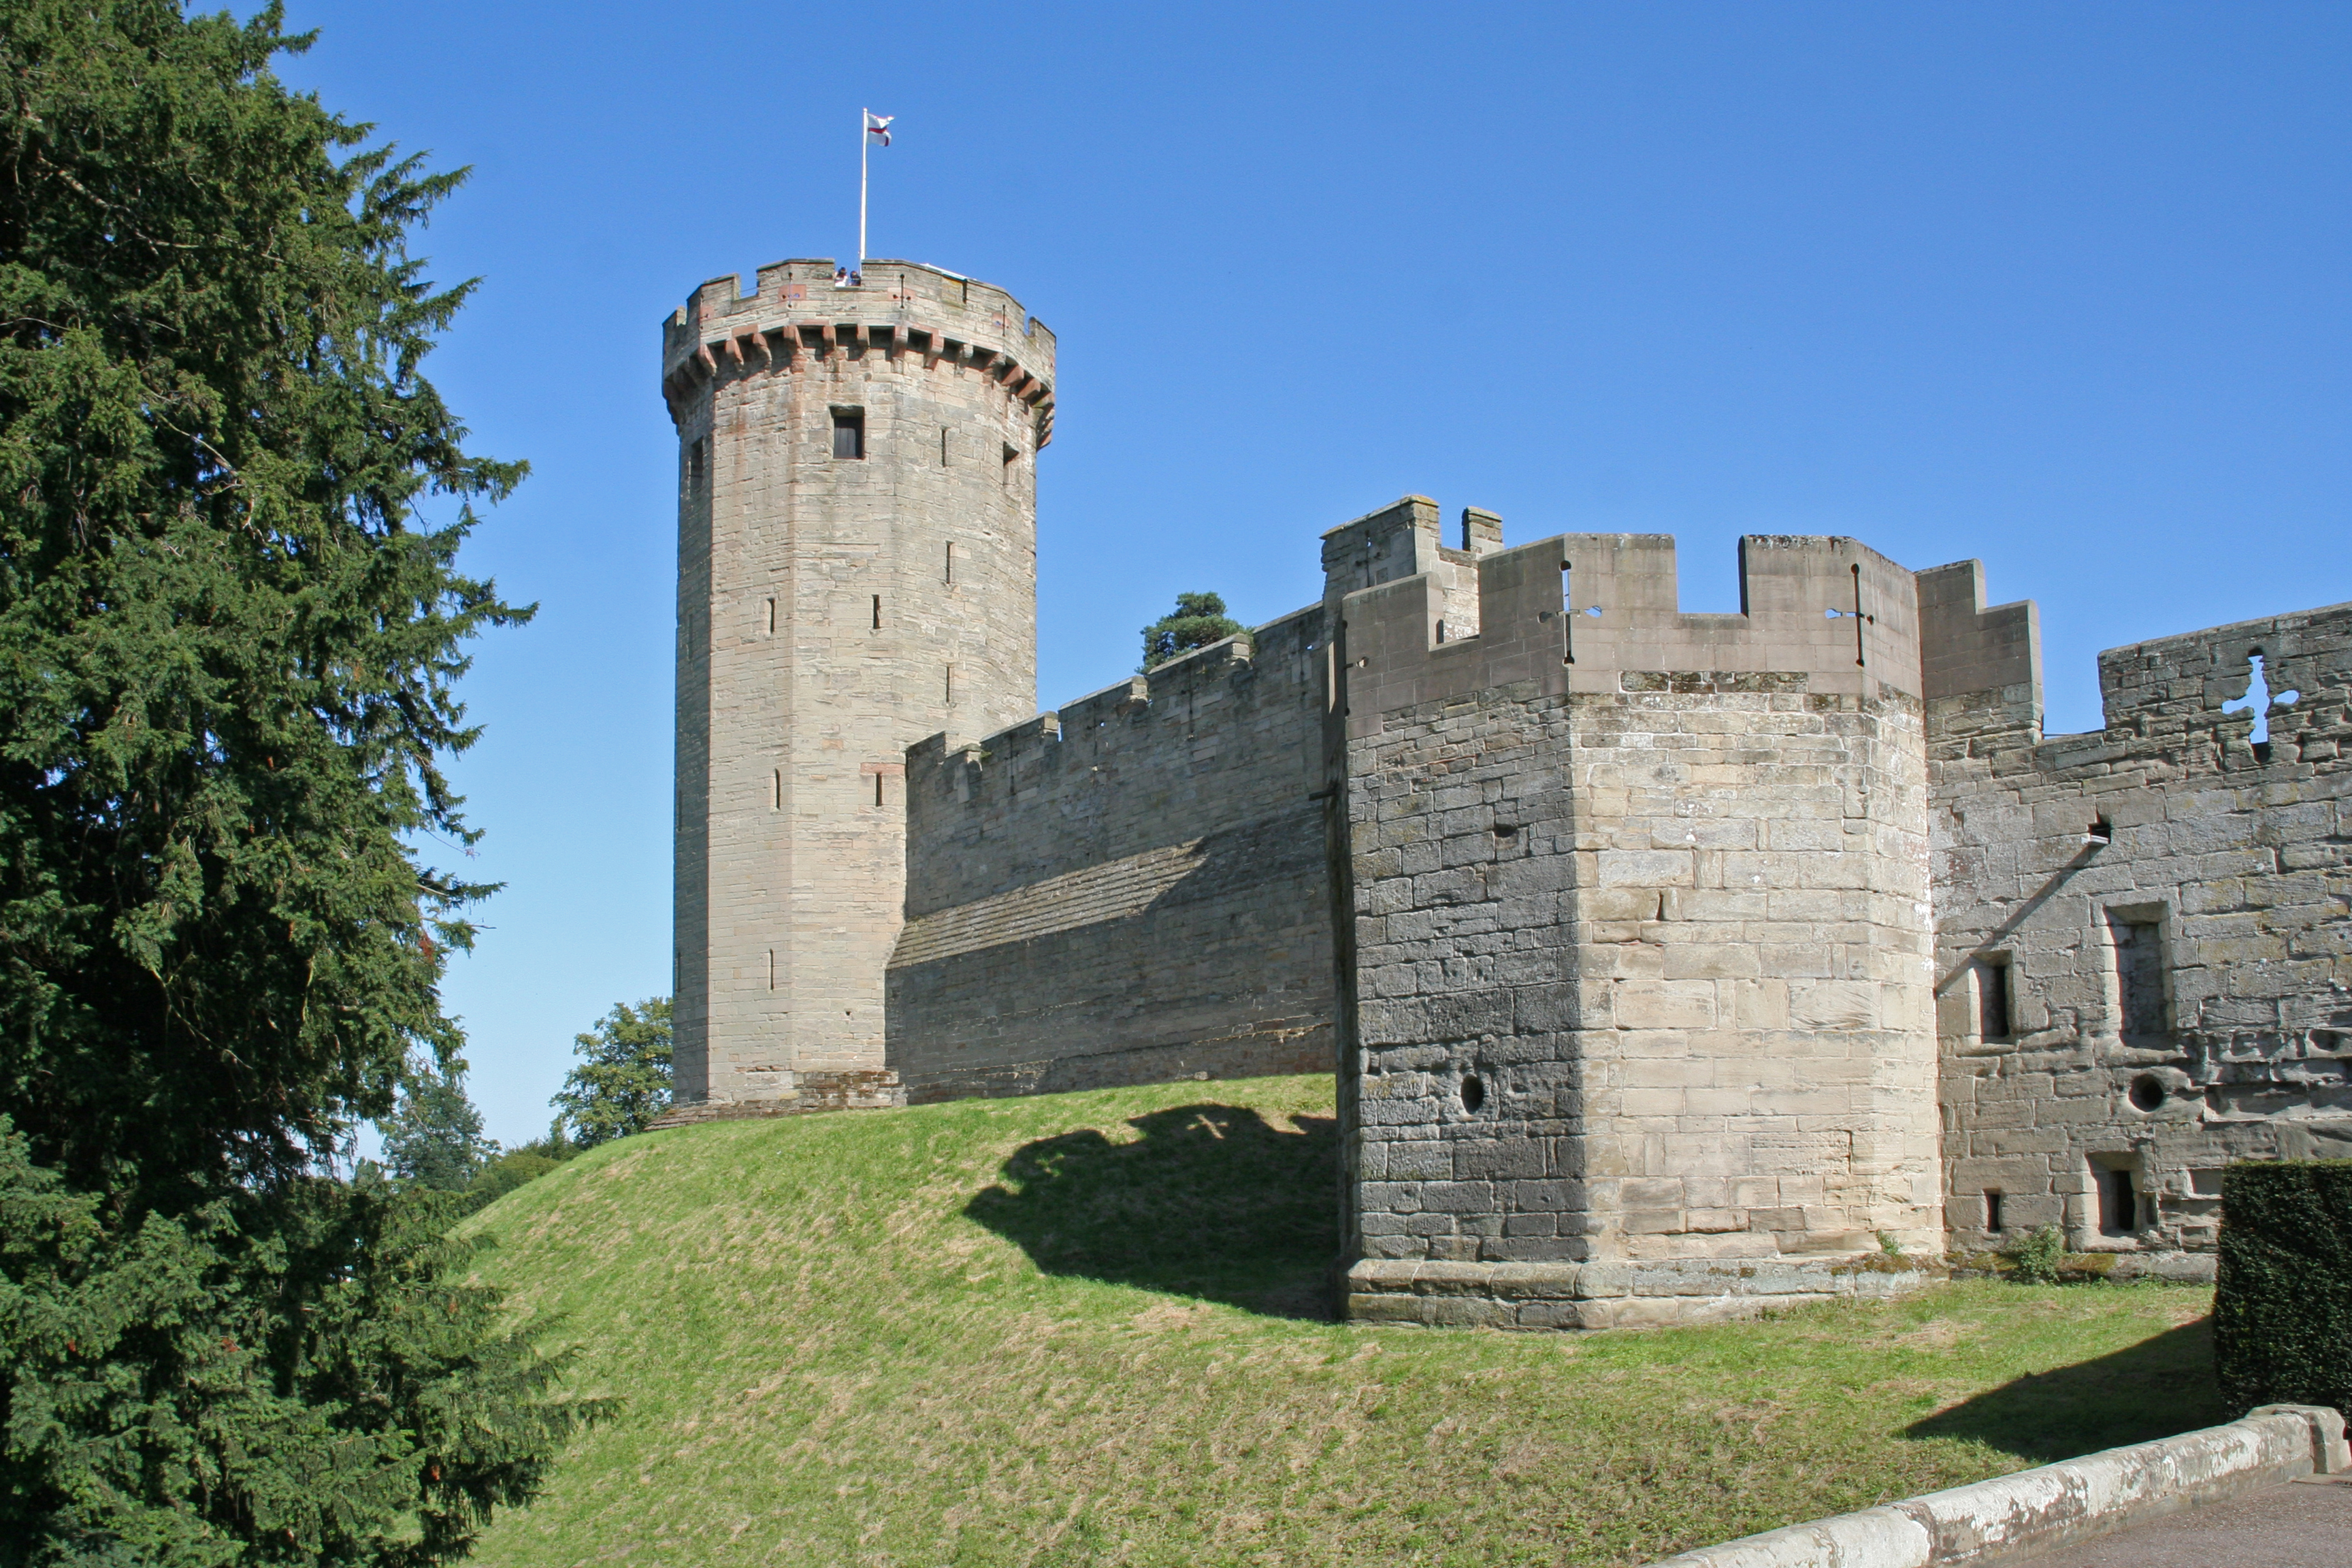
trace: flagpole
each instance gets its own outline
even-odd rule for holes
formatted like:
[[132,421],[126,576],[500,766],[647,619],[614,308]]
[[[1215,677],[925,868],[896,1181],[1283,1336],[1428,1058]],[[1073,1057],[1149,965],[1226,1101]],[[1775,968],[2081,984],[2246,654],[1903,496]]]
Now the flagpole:
[[871,110],[861,109],[861,138],[860,223],[858,255],[858,267],[861,271],[866,254],[867,224],[867,168],[869,154],[870,137],[866,130],[866,121]]

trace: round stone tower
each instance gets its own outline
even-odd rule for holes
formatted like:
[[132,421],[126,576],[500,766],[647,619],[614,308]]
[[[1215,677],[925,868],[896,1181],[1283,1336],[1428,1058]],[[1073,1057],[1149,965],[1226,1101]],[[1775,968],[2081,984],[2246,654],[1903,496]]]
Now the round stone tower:
[[836,284],[833,260],[799,258],[760,268],[756,293],[741,295],[734,277],[708,281],[664,325],[662,387],[679,436],[675,973],[677,1100],[686,1114],[889,1100],[895,1094],[884,1060],[884,972],[901,922],[904,875],[904,749],[939,731],[973,739],[1029,718],[1035,709],[1035,457],[1051,435],[1055,339],[1003,290],[919,263],[867,261],[857,287]]

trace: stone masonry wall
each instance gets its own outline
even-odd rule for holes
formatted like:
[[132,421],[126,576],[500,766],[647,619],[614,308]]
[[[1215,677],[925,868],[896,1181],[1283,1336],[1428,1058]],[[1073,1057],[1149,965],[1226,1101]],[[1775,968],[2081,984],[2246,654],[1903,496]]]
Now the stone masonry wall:
[[1572,1326],[1702,1317],[1790,1298],[1887,1288],[1897,1277],[1848,1260],[1879,1253],[1881,1231],[1916,1253],[1941,1247],[1927,960],[1926,796],[1914,588],[1909,574],[1847,540],[1753,538],[1743,542],[1744,615],[1686,616],[1676,609],[1671,540],[1569,535],[1478,561],[1479,636],[1441,643],[1433,634],[1447,598],[1434,573],[1349,594],[1343,614],[1357,1031],[1342,1121],[1355,1252],[1349,1309],[1362,1317]]
[[706,284],[663,327],[663,385],[680,438],[676,937],[677,1074],[681,1103],[762,1107],[886,1102],[884,970],[902,918],[905,747],[946,727],[986,733],[1034,710],[1034,457],[1051,432],[1054,338],[1002,290],[915,264],[868,261],[863,288],[834,288],[831,260],[801,259],[761,268],[751,294],[728,277]]
[[908,751],[908,921],[888,969],[889,1065],[915,1100],[1034,1092],[1166,1079],[1330,1070],[1335,982],[1323,845],[1324,616],[1315,605],[971,744],[938,735]]
[[[2063,1226],[2073,1248],[2165,1254],[2210,1250],[2218,1220],[2219,1168],[2232,1159],[2352,1156],[2352,605],[2260,620],[2113,649],[2099,658],[2105,728],[2084,735],[2043,737],[2037,630],[2030,604],[1984,609],[1982,568],[1972,562],[1920,574],[1927,634],[1937,928],[1936,965],[1949,1222],[1955,1247],[1988,1247],[2046,1223]],[[2257,657],[2270,693],[2267,743],[2256,744],[2251,695]]]

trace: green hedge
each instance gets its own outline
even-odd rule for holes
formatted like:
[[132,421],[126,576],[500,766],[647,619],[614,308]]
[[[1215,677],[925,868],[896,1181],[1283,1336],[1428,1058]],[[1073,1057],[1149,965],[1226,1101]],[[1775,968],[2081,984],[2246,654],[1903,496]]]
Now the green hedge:
[[2236,1163],[2225,1169],[2214,1323],[2217,1375],[2225,1401],[2235,1414],[2269,1403],[2303,1403],[2352,1411],[2352,1160],[2343,1161]]

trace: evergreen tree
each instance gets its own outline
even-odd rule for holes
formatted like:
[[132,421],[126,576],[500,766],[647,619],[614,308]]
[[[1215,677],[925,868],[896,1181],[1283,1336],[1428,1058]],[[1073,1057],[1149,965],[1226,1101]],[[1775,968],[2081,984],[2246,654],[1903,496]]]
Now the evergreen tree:
[[558,1110],[555,1131],[582,1149],[639,1131],[670,1105],[672,1095],[672,1011],[670,999],[656,996],[633,1007],[620,1003],[589,1032],[575,1036],[575,1055],[584,1059],[568,1074],[563,1087],[551,1101]]
[[1247,628],[1226,616],[1224,600],[1214,593],[1184,593],[1177,595],[1175,610],[1142,629],[1143,660],[1139,672],[1145,672],[1181,654],[1245,632]]
[[[526,1500],[582,1408],[551,1398],[551,1364],[499,1327],[493,1298],[467,1289],[449,1199],[321,1173],[355,1123],[385,1115],[411,1056],[453,1061],[459,1039],[436,991],[446,953],[470,941],[463,907],[488,890],[421,863],[410,844],[471,840],[440,763],[474,739],[452,691],[470,635],[528,616],[455,566],[475,500],[504,496],[523,468],[476,457],[418,365],[467,291],[427,283],[406,237],[462,175],[429,173],[275,79],[270,59],[310,40],[283,34],[279,9],[185,19],[172,0],[0,0],[0,1563],[434,1563],[457,1556],[495,1503]],[[427,522],[418,504],[445,495],[456,515]]]
[[394,1177],[436,1191],[454,1192],[467,1188],[499,1151],[496,1142],[482,1137],[483,1120],[465,1090],[463,1068],[454,1066],[441,1071],[427,1064],[414,1073],[404,1084],[394,1114],[383,1124],[384,1165]]

